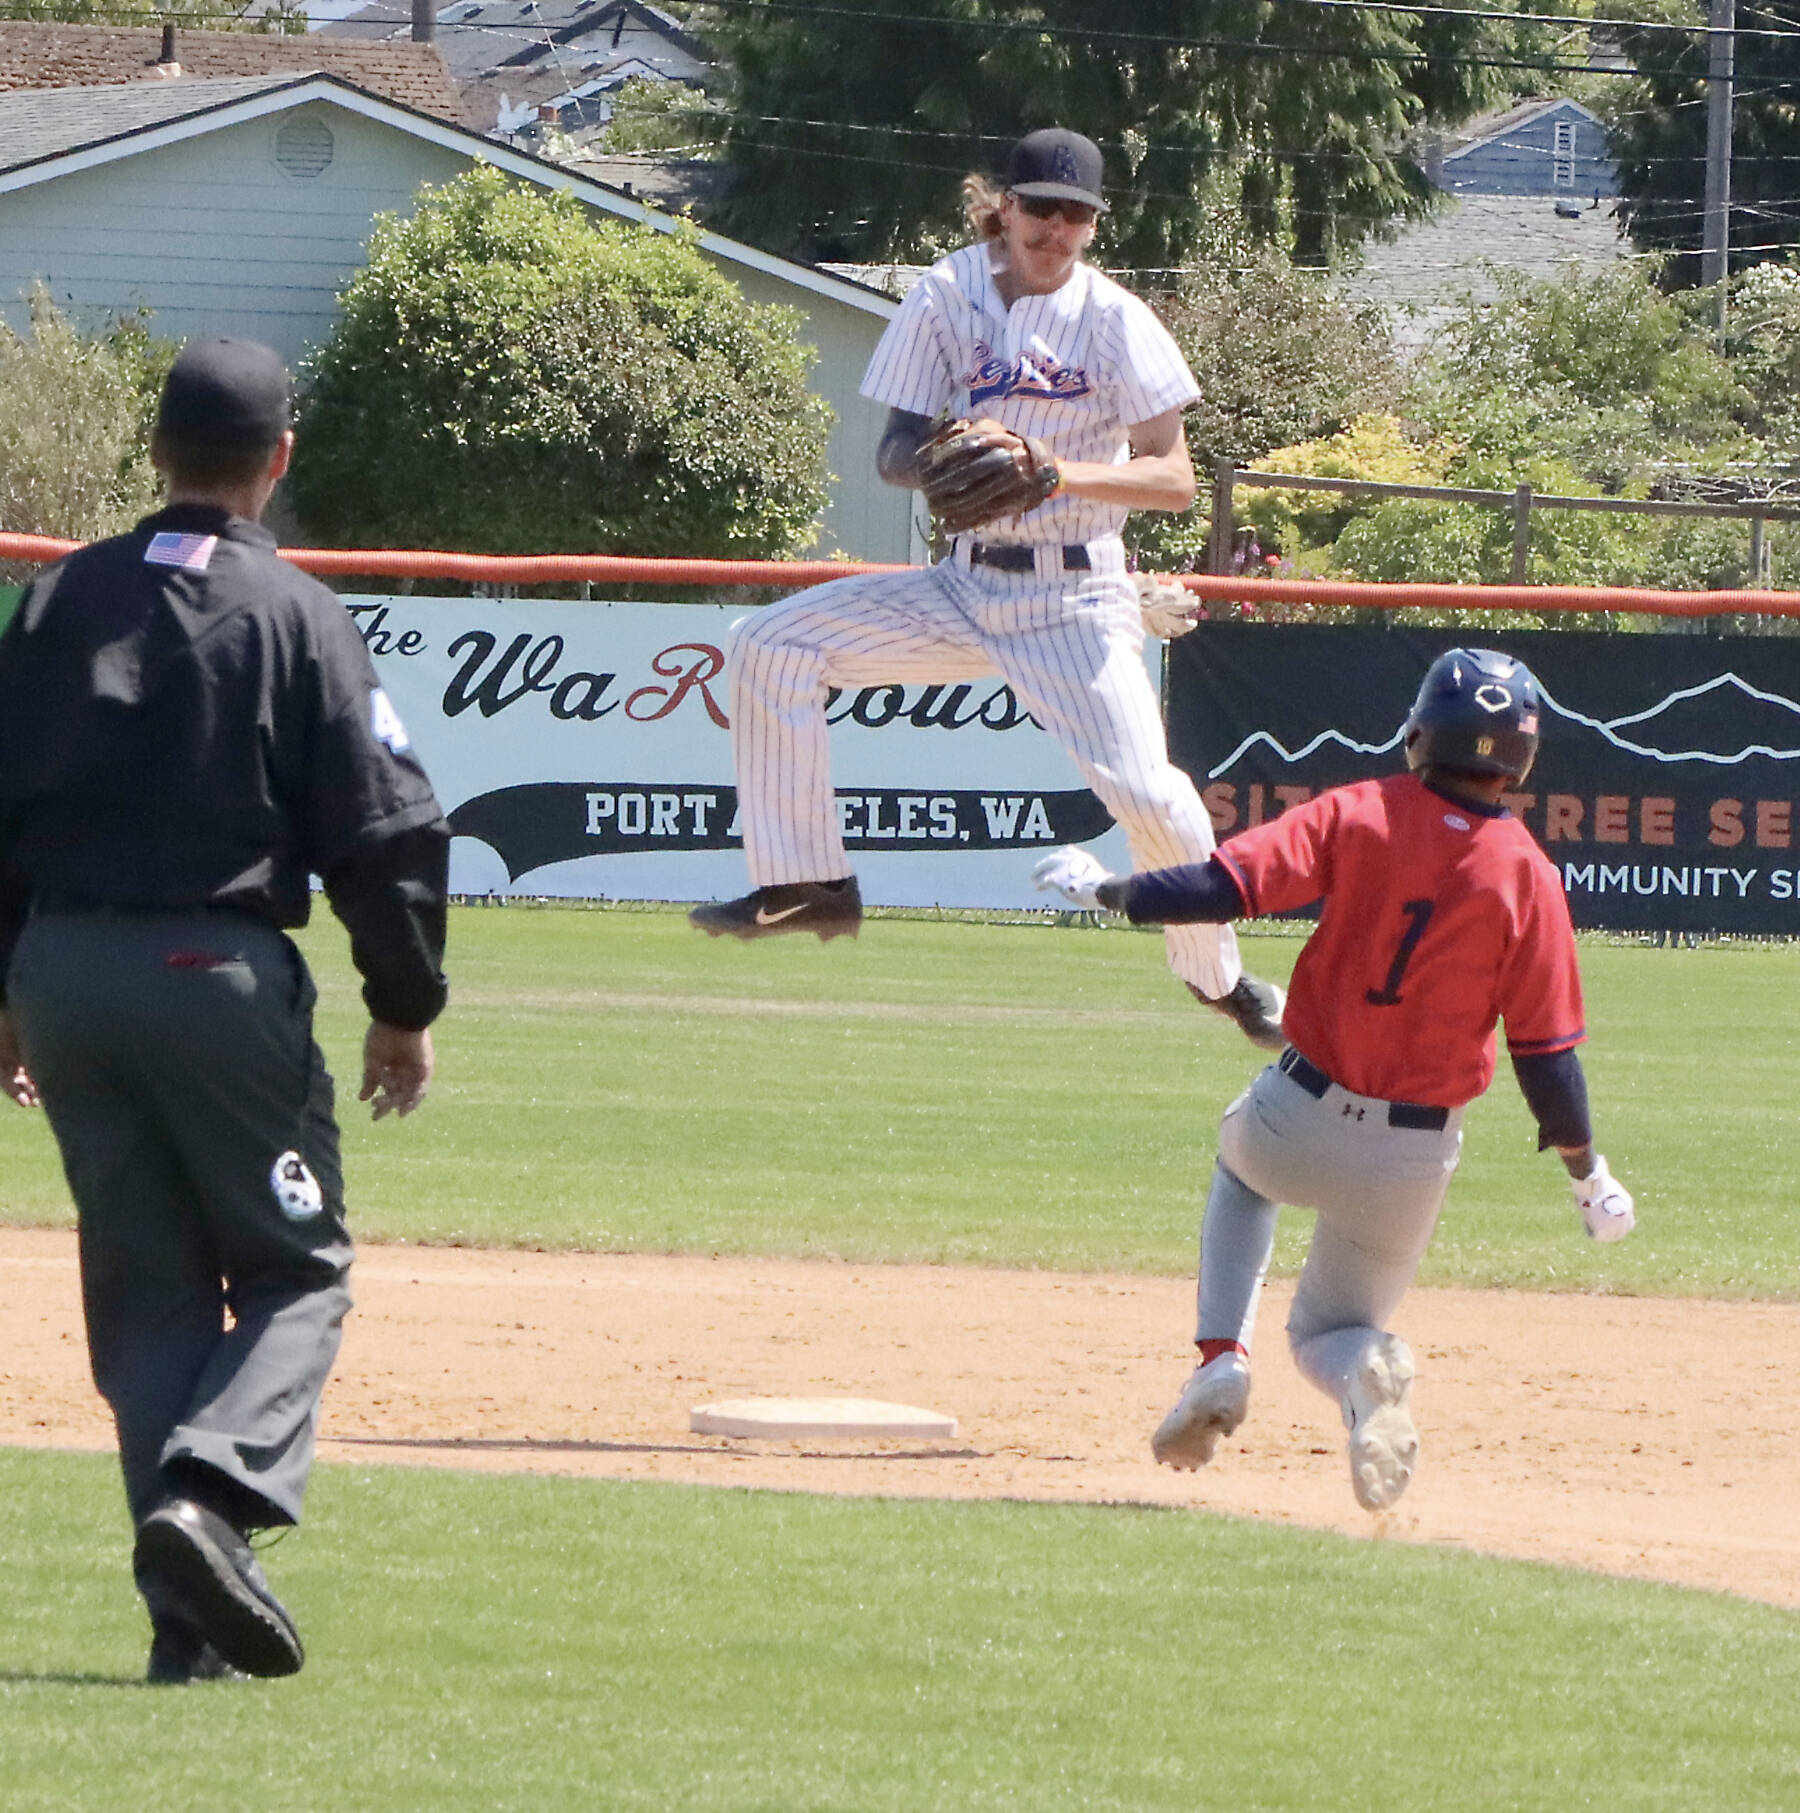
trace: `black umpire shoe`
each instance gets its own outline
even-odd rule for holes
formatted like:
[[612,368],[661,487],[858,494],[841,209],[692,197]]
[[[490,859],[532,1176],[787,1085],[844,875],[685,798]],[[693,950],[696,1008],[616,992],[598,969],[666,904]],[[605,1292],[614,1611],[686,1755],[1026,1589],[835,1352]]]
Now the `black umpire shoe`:
[[731,935],[744,940],[797,932],[814,932],[823,941],[842,935],[857,936],[863,916],[858,881],[853,875],[840,880],[769,885],[734,900],[697,906],[689,914],[690,923],[712,936]]
[[171,1498],[150,1513],[138,1530],[133,1568],[151,1603],[172,1606],[227,1665],[259,1678],[291,1675],[302,1667],[304,1652],[294,1621],[270,1589],[261,1568],[241,1531],[216,1512],[189,1499]]
[[153,1620],[153,1635],[146,1673],[146,1684],[153,1686],[172,1686],[215,1681],[236,1681],[248,1678],[243,1671],[232,1666],[195,1630],[176,1619]]
[[1222,997],[1208,997],[1190,982],[1187,986],[1198,1001],[1234,1022],[1252,1043],[1260,1048],[1280,1052],[1288,1043],[1281,1027],[1286,998],[1281,988],[1243,972],[1230,991]]

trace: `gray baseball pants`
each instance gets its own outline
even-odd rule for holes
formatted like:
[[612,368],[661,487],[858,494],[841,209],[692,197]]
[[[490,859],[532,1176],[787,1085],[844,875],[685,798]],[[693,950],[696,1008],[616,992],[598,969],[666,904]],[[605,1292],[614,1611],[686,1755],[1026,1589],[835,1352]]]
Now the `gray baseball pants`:
[[314,985],[298,950],[284,934],[242,915],[211,911],[40,913],[25,926],[8,979],[8,997],[28,1068],[40,1090],[78,1212],[82,1285],[93,1379],[115,1416],[126,1490],[134,1525],[165,1495],[164,1467],[197,1462],[231,1482],[226,1492],[268,1525],[297,1522],[313,1454],[319,1398],[339,1346],[352,1248],[343,1213],[341,1168],[331,1080],[311,1033]]
[[1197,1340],[1233,1340],[1250,1349],[1260,1289],[1270,1260],[1279,1204],[1317,1210],[1314,1235],[1295,1292],[1286,1332],[1302,1375],[1338,1403],[1363,1353],[1382,1331],[1410,1285],[1427,1246],[1460,1155],[1462,1110],[1451,1110],[1442,1129],[1391,1126],[1388,1103],[1330,1086],[1317,1098],[1272,1065],[1226,1110],[1202,1229]]

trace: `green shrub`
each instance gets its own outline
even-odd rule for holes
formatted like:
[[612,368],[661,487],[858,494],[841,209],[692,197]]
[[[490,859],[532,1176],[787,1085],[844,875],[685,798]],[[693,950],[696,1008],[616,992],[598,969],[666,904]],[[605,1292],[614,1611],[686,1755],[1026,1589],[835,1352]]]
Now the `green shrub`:
[[796,340],[797,312],[750,303],[697,249],[693,235],[593,221],[571,197],[543,195],[481,166],[440,189],[425,189],[415,216],[378,223],[368,264],[345,291],[338,328],[314,362],[301,413],[290,497],[308,527],[343,544],[466,548],[495,553],[588,552],[769,557],[796,553],[811,545],[825,497],[824,447],[831,411],[805,387],[811,352]]
[[1175,295],[1158,300],[1159,312],[1186,358],[1203,394],[1184,416],[1185,433],[1202,480],[1202,494],[1190,511],[1179,516],[1145,513],[1132,519],[1127,538],[1145,564],[1161,571],[1203,565],[1211,506],[1206,484],[1214,461],[1259,462],[1274,449],[1339,433],[1359,417],[1389,406],[1399,381],[1385,328],[1374,315],[1336,301],[1316,274],[1298,269],[1273,251],[1226,250],[1229,254],[1185,274]]
[[0,527],[17,532],[90,540],[120,531],[156,506],[160,485],[148,457],[149,432],[163,378],[175,348],[152,339],[138,321],[126,321],[95,335],[81,333],[58,308],[41,283],[30,292],[28,332],[20,335],[0,322]]

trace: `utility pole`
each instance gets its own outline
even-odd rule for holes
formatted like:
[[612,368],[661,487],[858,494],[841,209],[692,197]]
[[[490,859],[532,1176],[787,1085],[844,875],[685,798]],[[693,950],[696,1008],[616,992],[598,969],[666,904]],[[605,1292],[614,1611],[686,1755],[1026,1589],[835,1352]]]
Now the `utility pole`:
[[1717,326],[1723,332],[1727,307],[1726,282],[1729,271],[1728,249],[1735,37],[1735,0],[1710,0],[1706,154],[1702,286],[1716,286]]
[[411,0],[411,37],[414,42],[429,43],[435,42],[436,30],[436,0]]

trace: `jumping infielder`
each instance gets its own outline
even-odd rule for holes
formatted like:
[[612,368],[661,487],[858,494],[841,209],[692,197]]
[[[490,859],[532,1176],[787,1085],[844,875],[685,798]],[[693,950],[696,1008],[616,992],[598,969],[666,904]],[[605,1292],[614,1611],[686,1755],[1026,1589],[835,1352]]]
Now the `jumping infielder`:
[[[1141,660],[1144,625],[1119,533],[1131,508],[1186,509],[1196,492],[1180,414],[1199,392],[1179,349],[1146,305],[1081,261],[1104,203],[1100,151],[1077,133],[1046,128],[1016,144],[990,237],[944,258],[913,288],[876,349],[861,392],[891,409],[878,463],[886,482],[924,490],[950,529],[978,520],[931,569],[838,579],[742,619],[729,647],[732,735],[751,894],[694,909],[692,921],[712,935],[855,934],[863,909],[840,833],[831,783],[825,705],[828,689],[1003,677],[1032,715],[1070,750],[1087,783],[1122,826],[1140,867],[1200,862],[1215,848],[1211,821],[1188,777],[1169,762],[1158,702]],[[1168,961],[1193,992],[1270,1049],[1280,1048],[1281,991],[1242,973],[1234,933],[1222,924],[1182,924],[1167,931]],[[974,422],[961,440],[1018,482],[1023,500],[997,519],[942,501],[931,472],[934,419],[948,412]]]
[[1038,880],[1081,905],[1125,912],[1136,923],[1182,923],[1286,911],[1322,899],[1320,918],[1294,969],[1285,1019],[1291,1045],[1226,1112],[1202,1232],[1196,1339],[1202,1362],[1152,1440],[1158,1461],[1198,1469],[1247,1415],[1250,1341],[1281,1202],[1317,1209],[1317,1227],[1294,1296],[1287,1332],[1300,1372],[1341,1406],[1355,1493],[1365,1509],[1389,1508],[1409,1484],[1420,1446],[1408,1403],[1414,1367],[1406,1342],[1385,1330],[1426,1249],[1460,1152],[1462,1109],[1493,1080],[1497,1020],[1504,1018],[1514,1071],[1547,1145],[1560,1151],[1588,1234],[1610,1242],[1633,1228],[1634,1202],[1593,1148],[1584,1075],[1574,1048],[1586,1036],[1574,941],[1559,875],[1500,798],[1525,779],[1539,747],[1539,694],[1529,670],[1505,654],[1456,648],[1429,669],[1405,729],[1409,773],[1331,790],[1228,842],[1207,864],[1114,880],[1084,851],[1064,851],[1038,865]]

